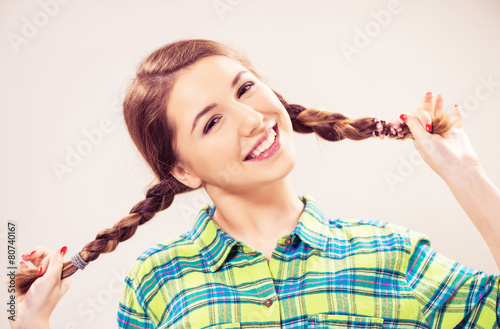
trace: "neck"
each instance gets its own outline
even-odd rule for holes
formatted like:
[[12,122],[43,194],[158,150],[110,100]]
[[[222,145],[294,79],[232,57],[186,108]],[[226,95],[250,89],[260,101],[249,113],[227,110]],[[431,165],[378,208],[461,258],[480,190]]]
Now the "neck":
[[220,190],[214,191],[207,190],[207,192],[214,203],[216,208],[213,218],[216,223],[225,231],[234,238],[240,241],[255,246],[263,244],[275,243],[282,236],[291,233],[298,223],[299,218],[305,206],[293,190],[287,178],[286,177],[269,185],[250,191],[246,191],[243,193],[226,193]]

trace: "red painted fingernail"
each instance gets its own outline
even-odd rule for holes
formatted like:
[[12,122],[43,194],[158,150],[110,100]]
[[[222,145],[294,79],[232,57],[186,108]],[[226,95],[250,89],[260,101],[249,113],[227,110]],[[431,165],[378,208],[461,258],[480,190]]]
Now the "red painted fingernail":
[[426,95],[427,96],[432,96],[432,93],[431,92],[427,92]]
[[64,256],[67,250],[67,246],[65,246],[61,248],[60,253],[63,257]]
[[426,124],[426,128],[428,132],[432,132],[432,125],[430,124]]
[[400,119],[404,121],[405,123],[407,119],[407,116],[404,114],[401,114],[400,117]]
[[22,265],[24,265],[26,264],[22,261],[20,261],[21,266]]
[[456,105],[455,103],[454,107],[458,107],[457,103]]
[[34,255],[36,252],[36,250],[33,250],[29,255],[30,257]]
[[42,273],[42,267],[40,267],[38,271],[38,275],[39,277]]

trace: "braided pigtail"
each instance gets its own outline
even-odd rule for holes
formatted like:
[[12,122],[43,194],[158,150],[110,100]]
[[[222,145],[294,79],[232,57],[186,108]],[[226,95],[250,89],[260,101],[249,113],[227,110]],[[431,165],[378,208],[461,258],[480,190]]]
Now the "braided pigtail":
[[[300,133],[315,133],[322,138],[329,141],[339,141],[344,139],[359,140],[363,140],[372,137],[378,137],[382,138],[386,137],[400,139],[414,138],[407,125],[401,121],[386,121],[375,118],[366,117],[358,119],[352,119],[342,114],[330,112],[316,108],[306,108],[297,104],[289,104],[279,93],[274,92],[286,109],[290,117],[294,131]],[[432,122],[433,132],[431,133],[440,135],[445,138],[453,125],[447,113],[443,111],[439,117],[435,117]]]
[[[135,234],[137,227],[146,223],[155,216],[155,214],[168,208],[172,203],[176,194],[186,192],[189,188],[181,184],[175,178],[171,177],[153,186],[147,191],[145,199],[134,206],[128,215],[113,225],[113,227],[102,230],[96,235],[95,240],[86,244],[80,252],[80,257],[85,263],[89,263],[97,259],[100,254],[113,252],[119,243],[128,240]],[[41,277],[37,273],[37,269],[28,269],[16,273],[16,291],[18,296],[23,296],[28,290],[35,280]],[[79,269],[70,261],[64,263],[61,279],[71,276]]]

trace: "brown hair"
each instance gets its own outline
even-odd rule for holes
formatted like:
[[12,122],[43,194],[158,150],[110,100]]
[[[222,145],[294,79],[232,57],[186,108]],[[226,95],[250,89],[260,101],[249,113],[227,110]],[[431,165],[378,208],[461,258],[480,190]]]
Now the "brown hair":
[[[175,195],[195,190],[181,183],[173,177],[170,171],[179,160],[175,146],[176,128],[167,120],[165,104],[170,91],[177,78],[182,71],[200,59],[211,56],[218,55],[229,57],[243,66],[258,78],[262,79],[247,58],[238,52],[218,42],[200,39],[177,41],[159,48],[151,54],[139,65],[135,77],[128,88],[123,105],[125,121],[130,135],[137,148],[153,171],[158,182],[147,190],[145,199],[134,206],[128,215],[117,222],[112,228],[104,229],[97,234],[94,241],[87,243],[80,252],[82,259],[88,263],[98,258],[101,253],[109,253],[115,250],[118,244],[132,237],[139,226],[149,221],[157,213],[169,207],[173,202]],[[372,118],[351,119],[342,114],[329,112],[314,108],[308,109],[298,104],[288,104],[282,96],[276,92],[275,93],[286,109],[290,117],[294,131],[301,133],[315,133],[325,140],[336,141],[344,139],[361,140],[370,138],[374,132],[378,135],[381,130],[377,128],[377,122]],[[16,273],[16,289],[18,296],[23,296],[38,277],[36,269],[26,269]],[[433,120],[433,133],[444,136],[452,126],[446,115]],[[63,264],[62,279],[71,275],[78,269],[69,261]],[[381,120],[384,135],[391,135],[390,125]],[[404,138],[413,138],[407,126],[402,124]]]

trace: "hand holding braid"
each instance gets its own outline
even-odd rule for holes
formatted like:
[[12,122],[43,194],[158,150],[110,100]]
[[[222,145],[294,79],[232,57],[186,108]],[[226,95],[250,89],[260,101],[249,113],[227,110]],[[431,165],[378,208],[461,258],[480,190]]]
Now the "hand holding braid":
[[[395,120],[387,121],[366,117],[358,119],[352,119],[342,114],[330,112],[316,108],[306,108],[297,104],[288,104],[281,95],[276,92],[275,93],[285,107],[290,116],[294,131],[300,133],[315,133],[322,138],[329,141],[339,141],[345,139],[358,140],[362,140],[374,137],[378,137],[382,139],[385,137],[397,139],[413,139],[413,136],[408,127],[402,120]],[[432,122],[433,132],[431,133],[440,135],[445,139],[452,126],[451,122],[447,114],[443,111],[440,115],[435,117]]]
[[[61,277],[62,279],[70,276],[77,271],[78,268],[84,268],[86,264],[73,264],[73,262],[80,262],[88,263],[98,258],[101,253],[108,253],[114,251],[119,243],[127,240],[135,234],[137,227],[149,221],[156,213],[169,207],[172,203],[176,194],[183,193],[189,190],[187,187],[181,184],[171,176],[158,184],[151,187],[146,194],[146,199],[140,202],[131,209],[130,215],[115,223],[112,228],[104,229],[97,234],[95,240],[87,244],[78,254],[82,260],[74,261],[79,257],[75,255],[72,261],[64,262]],[[38,276],[38,270],[34,269],[23,269],[16,273],[16,292],[19,297],[24,296],[34,281],[44,275]]]

